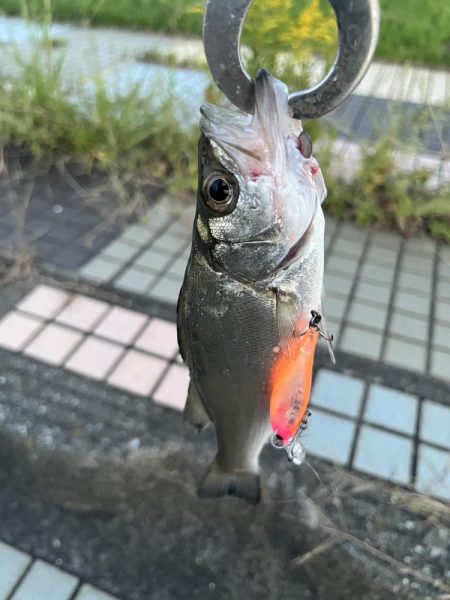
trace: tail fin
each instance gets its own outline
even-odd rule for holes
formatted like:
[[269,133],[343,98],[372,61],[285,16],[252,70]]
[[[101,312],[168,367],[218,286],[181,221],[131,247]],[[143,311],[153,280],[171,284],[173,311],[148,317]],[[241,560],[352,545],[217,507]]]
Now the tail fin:
[[257,504],[260,500],[260,484],[258,474],[251,471],[226,471],[220,468],[214,460],[209,468],[199,486],[198,495],[203,498],[210,497],[217,497],[229,495],[233,495],[245,500],[251,504]]

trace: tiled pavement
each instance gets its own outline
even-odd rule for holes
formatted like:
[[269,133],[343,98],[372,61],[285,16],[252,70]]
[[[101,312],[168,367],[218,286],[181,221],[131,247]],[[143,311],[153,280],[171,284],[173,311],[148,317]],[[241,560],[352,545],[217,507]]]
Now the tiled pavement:
[[[188,384],[188,370],[177,361],[176,327],[174,323],[155,318],[150,319],[146,314],[122,308],[79,294],[74,294],[41,284],[23,298],[0,322],[0,347],[26,355],[49,364],[62,367],[138,395],[149,396],[157,403],[178,410],[183,410]],[[312,417],[303,441],[309,453],[359,471],[405,485],[413,485],[417,490],[450,500],[450,407],[409,394],[326,369],[320,369],[316,376],[311,399]]]
[[78,578],[48,563],[33,557],[11,546],[0,541],[0,600],[118,600],[112,596],[88,584],[80,582]]
[[[37,177],[23,214],[19,208],[27,191],[27,182],[22,186],[13,184],[9,186],[7,180],[0,184],[0,253],[15,250],[24,242],[36,258],[45,266],[68,271],[79,268],[93,257],[119,235],[124,223],[136,221],[136,216],[120,219],[120,210],[110,210],[115,208],[114,201],[109,190],[105,193],[105,179],[94,173],[88,176],[69,174],[75,183],[71,185],[56,169],[52,169],[46,176]],[[146,200],[151,201],[153,190],[146,186]],[[112,212],[117,216],[114,222],[107,222]],[[19,225],[23,220],[23,228]],[[72,188],[78,186],[79,190]]]
[[[331,329],[335,335],[337,351],[341,350],[450,381],[450,250],[427,238],[413,238],[406,241],[395,233],[361,230],[353,225],[327,218],[326,241],[325,309]],[[145,220],[126,229],[115,241],[81,269],[80,277],[93,283],[107,285],[119,290],[143,295],[153,300],[175,305],[188,256],[192,224],[193,205],[173,214],[174,201],[165,197],[149,212]]]
[[150,319],[146,314],[116,306],[79,294],[71,294],[57,288],[42,285],[37,287],[0,320],[0,347],[17,352],[54,366],[60,366],[74,372],[142,396],[152,395],[156,402],[180,407],[186,398],[188,379],[187,369],[182,364],[175,364],[178,349],[175,324],[156,318]]

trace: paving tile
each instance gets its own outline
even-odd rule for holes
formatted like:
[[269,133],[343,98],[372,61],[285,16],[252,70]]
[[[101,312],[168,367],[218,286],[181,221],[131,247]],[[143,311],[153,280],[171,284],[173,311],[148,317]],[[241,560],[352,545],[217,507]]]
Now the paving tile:
[[94,330],[96,334],[117,342],[125,344],[130,344],[142,329],[148,319],[147,315],[131,310],[116,306],[114,306],[106,315]]
[[110,244],[103,249],[101,256],[111,258],[121,263],[125,263],[132,259],[132,258],[139,250],[134,246],[128,244],[123,241],[115,240]]
[[177,219],[179,220],[173,222],[166,230],[166,234],[180,236],[186,240],[191,238],[192,232],[192,219],[187,222],[181,219]]
[[340,331],[342,324],[341,320],[331,317],[327,316],[326,321],[328,333],[333,335],[334,340],[333,347],[335,348],[340,336]]
[[450,323],[450,301],[435,301],[435,318],[446,323]]
[[84,584],[80,589],[78,593],[75,598],[75,600],[119,600],[115,597],[111,596],[111,595],[99,590],[88,584]]
[[105,259],[99,256],[95,258],[88,263],[81,269],[80,273],[81,277],[101,283],[109,281],[122,269],[122,265]]
[[361,256],[363,247],[361,243],[357,241],[353,241],[349,239],[337,239],[333,246],[333,253],[354,258],[355,260],[359,260],[360,256]]
[[392,283],[394,274],[392,267],[377,265],[379,264],[370,263],[366,262],[363,266],[360,272],[360,277],[366,280],[378,282],[388,287],[390,287]]
[[388,337],[384,357],[384,361],[393,364],[412,370],[423,371],[425,367],[425,360],[426,352],[424,346],[410,342],[406,342],[393,337]]
[[98,380],[103,379],[108,373],[124,351],[124,347],[115,343],[99,339],[94,336],[89,336],[77,349],[66,363],[64,367],[83,375]]
[[68,243],[73,242],[81,237],[85,233],[82,227],[78,227],[71,223],[66,223],[68,224],[63,224],[53,229],[49,236],[49,240],[54,241],[63,242],[64,246]]
[[168,363],[164,360],[133,350],[129,350],[114,370],[108,379],[108,383],[135,394],[148,396],[161,376]]
[[176,253],[184,248],[188,243],[185,237],[177,235],[172,235],[165,233],[154,240],[153,245],[154,248],[163,250],[169,253]]
[[180,290],[182,282],[179,280],[169,279],[168,277],[164,277],[158,281],[156,285],[151,289],[148,295],[152,298],[158,300],[165,302],[176,304]]
[[410,468],[413,446],[412,441],[391,433],[382,431],[364,424],[361,428],[356,448],[353,464],[353,468],[386,479],[402,484],[407,484],[410,480]]
[[371,237],[371,246],[376,246],[380,248],[386,249],[388,248],[394,251],[398,250],[400,246],[401,238],[398,234],[385,231],[378,232],[372,232]]
[[[34,250],[36,255],[42,260],[49,260],[54,259],[65,249],[61,242],[52,241],[46,237],[40,239],[33,243]],[[14,243],[14,239],[11,235],[6,238],[2,239],[1,244],[8,247],[16,247],[19,245]]]
[[16,311],[12,311],[4,316],[0,321],[0,347],[16,352],[22,350],[28,342],[43,326],[43,322],[35,317],[20,313]]
[[438,279],[441,281],[449,282],[450,280],[450,262],[442,260],[438,263]]
[[17,307],[22,310],[34,315],[47,319],[53,318],[63,307],[70,297],[67,293],[59,289],[44,285],[38,285],[24,298],[18,303]]
[[424,444],[419,444],[417,471],[415,485],[416,489],[421,493],[433,495],[445,501],[450,501],[450,455],[448,452],[436,449]]
[[429,276],[432,274],[433,270],[434,257],[428,256],[424,256],[410,255],[404,254],[402,258],[401,265],[402,270],[408,271],[413,273],[415,272],[421,274],[425,276]]
[[353,283],[353,279],[347,276],[340,276],[328,273],[326,270],[324,280],[325,294],[339,294],[347,296],[351,288]]
[[389,267],[394,267],[397,259],[398,250],[397,247],[394,249],[381,247],[377,245],[371,245],[367,251],[365,258],[367,262],[374,263],[380,263],[385,264]]
[[51,565],[38,559],[33,565],[11,600],[69,600],[78,583],[77,578]]
[[356,225],[350,222],[344,222],[340,224],[339,233],[339,239],[346,241],[352,240],[360,243],[361,244],[365,241],[368,233],[366,229],[360,228]]
[[348,274],[352,277],[355,273],[358,267],[358,261],[356,260],[335,255],[331,255],[327,261],[327,268],[328,272],[332,273],[339,272],[344,274]]
[[31,357],[56,366],[62,365],[73,350],[82,339],[82,334],[69,329],[58,324],[50,324],[45,327],[30,344],[25,348],[25,354]]
[[439,322],[435,322],[433,329],[433,344],[442,348],[450,352],[450,324],[446,324]]
[[372,384],[369,388],[367,403],[364,415],[364,419],[369,422],[376,425],[380,425],[390,429],[408,434],[413,435],[415,431],[416,421],[418,406],[418,400],[415,396],[380,385],[376,384]]
[[422,342],[428,337],[428,315],[425,315],[421,318],[415,318],[395,311],[393,312],[389,327],[390,332],[399,336],[411,338]]
[[425,400],[422,406],[422,410],[419,435],[421,440],[445,447],[450,449],[450,407],[439,404],[429,400]]
[[310,418],[308,428],[303,435],[304,444],[307,452],[322,458],[330,460],[336,463],[346,464],[350,457],[351,448],[356,427],[355,422],[344,418],[330,415],[318,409],[314,409]]
[[145,293],[155,281],[157,277],[155,273],[132,267],[128,267],[116,280],[115,278],[113,285],[118,288],[130,291],[136,293]]
[[433,349],[431,353],[431,361],[430,370],[432,375],[439,377],[443,379],[450,380],[450,349],[446,352],[435,349]]
[[135,346],[139,349],[154,353],[166,358],[173,358],[178,351],[177,330],[176,324],[162,319],[153,318],[136,341]]
[[360,280],[356,287],[355,292],[355,297],[360,299],[369,301],[377,303],[381,305],[388,305],[390,297],[391,291],[390,287],[381,286],[377,284],[369,283]]
[[436,288],[436,294],[439,300],[450,300],[450,281],[448,281],[441,279],[442,280],[438,280]]
[[414,313],[421,316],[425,319],[428,319],[430,304],[430,295],[425,295],[421,296],[401,290],[397,289],[394,298],[394,305],[396,308],[406,312]]
[[337,373],[321,368],[316,376],[311,396],[311,403],[315,406],[326,408],[350,417],[357,417],[359,413],[364,387],[364,381],[343,374]]
[[329,317],[339,320],[343,317],[346,309],[347,303],[347,298],[338,297],[327,295],[325,302],[325,313],[328,321]]
[[173,364],[169,369],[169,370],[153,395],[154,402],[182,411],[183,410],[186,402],[189,382],[189,370],[184,366]]
[[171,275],[177,278],[183,278],[185,273],[187,262],[187,261],[184,256],[182,256],[174,261],[170,266],[167,272]]
[[155,235],[155,232],[151,229],[140,224],[136,224],[126,229],[122,234],[119,239],[124,242],[133,244],[137,247],[141,247],[150,242]]
[[134,261],[134,265],[146,268],[148,268],[153,271],[158,272],[165,270],[172,261],[172,257],[165,253],[152,248],[145,251]]
[[77,270],[85,264],[92,256],[93,253],[83,248],[77,247],[74,245],[53,256],[49,256],[44,262],[52,264],[67,270]]
[[384,309],[373,306],[356,301],[353,301],[348,314],[348,319],[350,323],[354,323],[368,327],[371,327],[382,331],[384,328],[387,315],[387,307]]
[[409,254],[417,255],[421,257],[427,256],[434,257],[436,253],[436,243],[428,237],[424,236],[422,237],[418,237],[406,239],[404,243],[404,253]]
[[429,294],[431,290],[432,281],[430,276],[423,276],[415,273],[411,273],[406,271],[401,271],[397,279],[397,283],[400,287],[409,289],[414,290],[420,292],[424,294]]
[[360,329],[356,327],[347,325],[341,334],[339,348],[347,352],[378,360],[381,354],[382,338],[381,334]]
[[30,556],[0,541],[0,600],[7,600],[10,593],[32,560]]
[[63,309],[61,313],[56,316],[56,321],[63,323],[86,332],[92,330],[97,323],[106,313],[111,306],[105,302],[82,295],[75,295],[72,301]]

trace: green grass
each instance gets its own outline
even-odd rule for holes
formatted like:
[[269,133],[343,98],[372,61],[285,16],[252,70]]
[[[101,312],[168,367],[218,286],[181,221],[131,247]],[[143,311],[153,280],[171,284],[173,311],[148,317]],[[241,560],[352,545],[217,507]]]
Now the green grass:
[[[380,0],[382,9],[382,24],[377,56],[388,61],[399,62],[407,61],[419,64],[450,66],[450,3],[443,0]],[[160,31],[198,36],[201,32],[201,15],[188,12],[191,7],[198,5],[198,0],[55,0],[51,3],[54,20],[58,20],[90,23],[94,25],[103,25]],[[23,0],[0,0],[0,10],[5,14],[20,14]],[[42,12],[42,5],[45,0],[28,0],[31,15],[36,15]],[[297,0],[300,5],[305,4],[305,0]],[[253,0],[260,3],[266,0]]]
[[443,0],[380,0],[382,9],[382,20],[379,45],[377,53],[378,57],[392,61],[401,62],[408,61],[419,64],[438,65],[450,67],[450,2]]

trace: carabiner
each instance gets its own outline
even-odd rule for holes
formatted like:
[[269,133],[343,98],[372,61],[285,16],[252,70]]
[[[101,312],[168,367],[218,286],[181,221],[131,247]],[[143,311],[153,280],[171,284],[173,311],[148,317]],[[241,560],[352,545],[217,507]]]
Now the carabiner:
[[[356,87],[366,72],[374,54],[378,38],[380,14],[378,0],[328,0],[336,13],[339,39],[337,56],[327,76],[318,84],[311,88],[290,94],[289,101],[293,118],[304,119],[318,118],[338,107]],[[240,56],[240,41],[243,23],[252,0],[208,0],[204,14],[203,37],[205,52],[209,67],[216,83],[229,101],[242,111],[252,114],[254,110],[254,82],[245,71]]]

